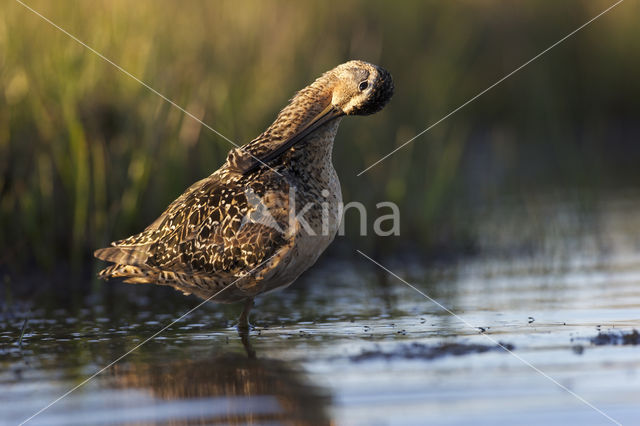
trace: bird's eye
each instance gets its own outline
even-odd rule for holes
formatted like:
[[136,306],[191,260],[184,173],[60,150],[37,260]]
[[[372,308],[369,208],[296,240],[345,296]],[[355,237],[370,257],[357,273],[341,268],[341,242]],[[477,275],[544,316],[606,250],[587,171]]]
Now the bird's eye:
[[360,83],[358,87],[360,91],[364,91],[368,87],[368,83],[366,80],[361,82]]

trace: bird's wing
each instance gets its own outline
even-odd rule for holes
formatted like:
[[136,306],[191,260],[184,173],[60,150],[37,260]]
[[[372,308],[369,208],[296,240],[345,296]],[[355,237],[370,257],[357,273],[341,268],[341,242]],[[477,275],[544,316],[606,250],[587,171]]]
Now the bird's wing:
[[215,174],[193,185],[172,203],[162,215],[142,232],[123,240],[113,242],[111,247],[95,251],[96,257],[119,264],[187,274],[202,274],[235,277],[258,268],[273,256],[278,258],[292,246],[296,231],[289,228],[288,182],[276,177],[248,183],[242,176],[222,180]]

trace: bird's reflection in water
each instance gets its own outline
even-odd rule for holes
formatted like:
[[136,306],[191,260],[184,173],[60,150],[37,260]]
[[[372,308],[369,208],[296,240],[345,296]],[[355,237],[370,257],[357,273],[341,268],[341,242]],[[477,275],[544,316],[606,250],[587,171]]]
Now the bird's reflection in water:
[[305,373],[289,362],[256,357],[248,339],[243,339],[248,353],[221,353],[206,359],[173,361],[164,363],[132,363],[114,368],[112,377],[115,388],[149,390],[154,397],[174,405],[163,410],[156,404],[156,412],[167,413],[163,419],[154,416],[154,421],[167,422],[174,424],[240,424],[263,423],[310,425],[332,424],[326,410],[331,398],[324,390],[308,383]]

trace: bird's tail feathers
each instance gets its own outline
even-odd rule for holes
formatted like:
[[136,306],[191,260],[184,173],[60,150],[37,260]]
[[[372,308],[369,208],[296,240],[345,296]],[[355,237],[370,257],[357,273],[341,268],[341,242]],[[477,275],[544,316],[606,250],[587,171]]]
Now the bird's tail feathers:
[[124,265],[144,265],[149,256],[148,246],[114,246],[112,247],[102,248],[95,251],[94,256],[99,259]]
[[99,278],[107,280],[114,278],[124,278],[123,282],[127,283],[136,284],[155,283],[158,279],[158,273],[150,269],[138,267],[134,265],[114,264],[102,270],[98,274]]

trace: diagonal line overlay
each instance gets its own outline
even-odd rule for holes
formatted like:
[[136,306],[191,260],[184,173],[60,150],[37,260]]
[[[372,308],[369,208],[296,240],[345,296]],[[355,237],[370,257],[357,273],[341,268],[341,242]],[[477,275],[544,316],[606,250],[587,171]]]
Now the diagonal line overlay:
[[509,73],[456,108],[431,125],[384,156],[358,173],[357,176],[360,176],[400,150],[431,129],[459,111],[495,87],[521,70],[584,28],[623,2],[625,0],[618,0],[618,1],[588,21],[530,59]]
[[[509,349],[486,333],[481,334],[494,344],[498,346],[541,375],[597,412],[613,423],[621,426],[621,423],[611,417],[588,401],[553,378],[543,371],[539,369],[532,364]],[[478,328],[437,301],[378,262],[359,250],[356,250],[356,252],[412,289],[469,327],[474,329]]]
[[18,3],[60,31],[117,69],[143,86],[147,89],[167,102],[214,133],[245,153],[249,155],[261,164],[265,166],[277,174],[282,176],[279,172],[274,169],[233,141],[203,121],[193,114],[134,75],[96,50],[43,15],[31,7],[20,0],[14,0]]
[[72,393],[79,388],[83,386],[109,368],[151,340],[205,304],[242,279],[249,275],[261,266],[276,256],[276,253],[256,266],[245,274],[230,283],[217,292],[171,322],[119,357],[87,378],[77,385],[70,389],[65,393],[48,404],[32,415],[21,422],[18,426],[22,426],[52,406]]

